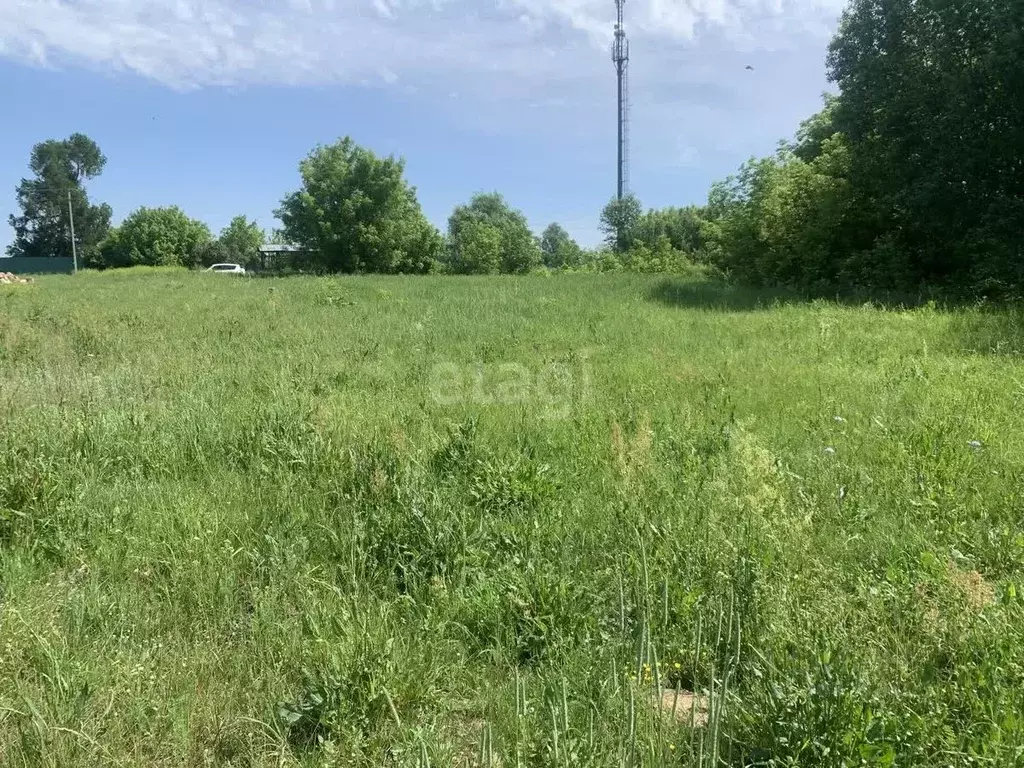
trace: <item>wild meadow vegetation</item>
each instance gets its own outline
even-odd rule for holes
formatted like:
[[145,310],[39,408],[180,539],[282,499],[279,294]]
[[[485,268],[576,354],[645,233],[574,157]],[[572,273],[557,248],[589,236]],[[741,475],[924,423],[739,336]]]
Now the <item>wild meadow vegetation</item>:
[[694,276],[223,278],[178,271],[125,271],[50,278],[0,289],[0,759],[4,766],[428,766],[806,766],[1015,765],[1024,760],[1024,534],[1021,530],[1023,340],[1019,312],[975,306],[826,301],[748,291]]
[[[349,138],[315,149],[299,164],[300,188],[280,198],[277,263],[258,254],[268,234],[242,215],[217,236],[177,208],[137,209],[112,228],[112,208],[91,201],[85,188],[108,160],[86,135],[37,143],[17,193],[10,256],[76,256],[95,272],[0,287],[0,766],[775,766],[1024,766],[1024,430],[1024,317],[1018,303],[1024,284],[1024,5],[1018,0],[851,0],[827,56],[836,91],[790,142],[711,189],[706,205],[645,210],[633,195],[611,202],[600,215],[605,245],[585,250],[556,222],[537,237],[524,215],[495,192],[454,207],[443,235],[424,215],[400,157],[381,157]],[[237,279],[186,271],[218,261],[308,276]]]

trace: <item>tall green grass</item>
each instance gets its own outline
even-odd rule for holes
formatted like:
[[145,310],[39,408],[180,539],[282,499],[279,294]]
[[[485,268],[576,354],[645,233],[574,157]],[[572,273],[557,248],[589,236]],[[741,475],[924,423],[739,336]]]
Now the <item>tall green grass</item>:
[[1024,625],[1018,588],[1024,569],[1020,408],[1024,392],[1019,315],[1010,310],[887,307],[763,296],[714,284],[635,275],[516,278],[309,278],[248,280],[155,270],[46,279],[0,292],[0,764],[13,766],[130,765],[202,766],[1013,765],[1024,759]]

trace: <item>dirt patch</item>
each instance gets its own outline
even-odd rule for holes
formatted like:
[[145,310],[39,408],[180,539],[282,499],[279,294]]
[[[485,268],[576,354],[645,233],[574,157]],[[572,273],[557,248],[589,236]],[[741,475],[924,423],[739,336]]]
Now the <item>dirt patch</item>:
[[960,591],[968,607],[974,611],[981,611],[995,602],[995,591],[992,585],[977,571],[961,571],[954,562],[950,562],[948,568],[950,582]]
[[654,434],[648,414],[644,413],[641,418],[633,435],[628,435],[620,424],[615,420],[612,425],[611,442],[617,468],[621,476],[628,477],[647,464],[652,448]]
[[685,725],[691,724],[691,717],[694,726],[701,727],[706,726],[708,721],[708,705],[707,698],[689,691],[666,689],[659,696],[655,693],[654,700],[654,706],[666,716],[672,718],[675,722]]
[[922,605],[922,614],[925,626],[931,632],[945,631],[953,627],[960,626],[971,615],[979,615],[996,602],[996,594],[993,585],[985,579],[981,573],[975,570],[964,571],[953,560],[948,561],[940,578],[941,588],[934,582],[922,582],[915,585],[915,592]]
[[453,736],[455,742],[461,745],[457,752],[457,758],[450,764],[459,766],[482,765],[489,765],[495,768],[501,768],[504,764],[500,756],[493,752],[493,733],[489,730],[487,721],[481,718],[472,717],[456,725]]

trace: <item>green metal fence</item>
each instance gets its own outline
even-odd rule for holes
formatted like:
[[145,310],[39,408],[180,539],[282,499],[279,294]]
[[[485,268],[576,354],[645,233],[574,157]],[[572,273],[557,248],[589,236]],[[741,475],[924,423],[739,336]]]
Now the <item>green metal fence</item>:
[[71,274],[74,270],[73,258],[57,257],[50,258],[0,257],[0,272],[9,272],[17,275],[40,274]]

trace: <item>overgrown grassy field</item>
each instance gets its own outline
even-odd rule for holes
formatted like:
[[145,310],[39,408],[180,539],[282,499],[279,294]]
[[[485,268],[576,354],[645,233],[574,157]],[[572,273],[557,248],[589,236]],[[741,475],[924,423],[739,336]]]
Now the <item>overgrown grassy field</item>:
[[918,308],[780,300],[693,279],[627,275],[500,278],[238,279],[165,271],[46,278],[0,290],[0,762],[5,766],[201,766],[1012,765],[1024,762],[1024,531],[1022,525],[1024,359],[1019,315],[1009,310]]

